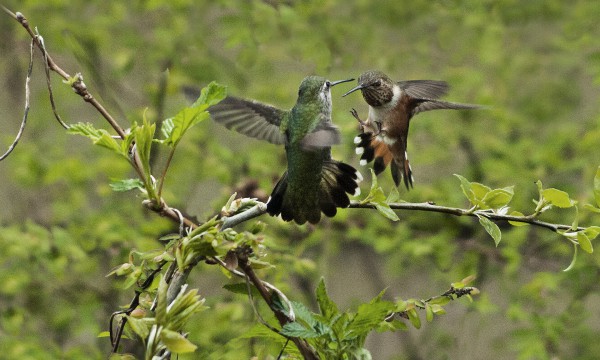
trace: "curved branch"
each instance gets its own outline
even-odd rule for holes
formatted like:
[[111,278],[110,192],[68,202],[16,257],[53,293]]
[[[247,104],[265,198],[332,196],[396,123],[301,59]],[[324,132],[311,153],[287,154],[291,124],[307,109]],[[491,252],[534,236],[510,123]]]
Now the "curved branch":
[[[423,211],[443,213],[458,216],[469,216],[473,217],[482,216],[491,220],[502,221],[510,221],[526,223],[548,229],[556,232],[560,230],[567,230],[571,229],[571,225],[549,223],[542,221],[530,216],[517,216],[494,213],[488,210],[477,210],[473,211],[469,209],[465,209],[441,206],[427,202],[425,203],[393,203],[389,204],[390,208],[397,210]],[[365,208],[376,209],[375,205],[370,203],[363,204],[357,201],[352,201],[348,208]],[[578,227],[576,231],[582,231],[586,229],[583,227]]]

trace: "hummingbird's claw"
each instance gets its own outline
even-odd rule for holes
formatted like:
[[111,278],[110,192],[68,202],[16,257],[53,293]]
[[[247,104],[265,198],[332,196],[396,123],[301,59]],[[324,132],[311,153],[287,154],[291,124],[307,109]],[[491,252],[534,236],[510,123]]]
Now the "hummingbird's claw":
[[365,122],[361,120],[356,110],[357,109],[352,108],[350,112],[351,114],[359,123],[361,131],[364,130]]
[[373,122],[376,126],[377,128],[377,132],[373,134],[373,136],[377,136],[381,134],[382,132],[382,123],[378,121],[373,121]]

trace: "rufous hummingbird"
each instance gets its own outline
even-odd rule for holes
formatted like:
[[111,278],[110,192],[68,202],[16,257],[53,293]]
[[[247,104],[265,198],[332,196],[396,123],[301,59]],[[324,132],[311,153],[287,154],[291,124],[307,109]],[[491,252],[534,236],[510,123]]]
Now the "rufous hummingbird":
[[369,105],[368,118],[362,122],[354,108],[351,113],[359,121],[362,133],[353,140],[356,145],[356,153],[361,156],[360,164],[365,165],[374,160],[373,170],[377,174],[381,173],[389,164],[394,182],[398,186],[402,178],[407,189],[413,186],[413,177],[407,154],[407,137],[411,118],[418,113],[431,110],[444,109],[475,109],[481,107],[477,105],[456,103],[437,99],[446,94],[449,88],[445,81],[427,80],[392,81],[384,72],[371,70],[363,73],[358,77],[358,85],[343,95],[343,97],[357,90],[361,90],[364,99]]
[[273,216],[280,215],[283,220],[302,224],[307,221],[314,224],[320,221],[321,212],[330,217],[336,215],[337,207],[344,208],[351,203],[347,194],[357,195],[361,193],[358,184],[363,178],[353,166],[331,159],[331,146],[340,143],[340,132],[331,119],[331,88],[337,84],[355,80],[351,79],[331,82],[322,77],[310,76],[304,79],[299,88],[297,102],[291,110],[284,110],[259,102],[230,96],[208,109],[214,121],[228,128],[249,136],[285,146],[287,158],[287,169],[276,185],[267,203],[267,212]]

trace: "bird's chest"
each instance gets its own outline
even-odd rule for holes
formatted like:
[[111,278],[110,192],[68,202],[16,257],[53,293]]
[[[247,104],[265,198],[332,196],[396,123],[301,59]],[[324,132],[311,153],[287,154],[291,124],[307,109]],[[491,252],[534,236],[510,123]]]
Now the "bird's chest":
[[378,139],[389,145],[393,145],[402,135],[407,133],[409,120],[407,111],[401,102],[401,98],[394,104],[390,103],[377,107],[369,106],[369,119],[368,124],[370,128],[367,130],[377,135]]

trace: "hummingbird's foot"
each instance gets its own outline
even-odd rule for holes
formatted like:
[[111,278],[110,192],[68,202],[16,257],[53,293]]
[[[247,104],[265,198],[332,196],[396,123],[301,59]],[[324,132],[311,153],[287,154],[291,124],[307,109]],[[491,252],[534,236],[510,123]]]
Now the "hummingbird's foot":
[[377,132],[372,135],[374,136],[378,136],[382,134],[382,132],[385,132],[382,129],[382,123],[378,121],[374,121],[372,122],[376,125],[377,131]]
[[359,122],[361,132],[362,131],[364,131],[365,122],[361,120],[357,112],[353,107],[350,112],[353,117]]

